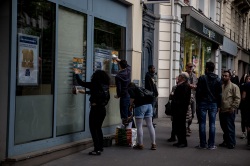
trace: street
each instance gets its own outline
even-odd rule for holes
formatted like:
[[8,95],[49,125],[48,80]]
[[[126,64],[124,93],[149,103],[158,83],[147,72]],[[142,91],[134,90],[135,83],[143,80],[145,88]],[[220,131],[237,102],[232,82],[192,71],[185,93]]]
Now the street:
[[[109,166],[113,166],[117,165],[122,166],[135,166],[139,165],[152,166],[167,166],[212,166],[250,166],[250,150],[247,149],[246,144],[246,139],[240,139],[241,134],[240,119],[240,112],[236,118],[236,138],[237,144],[235,149],[230,149],[219,147],[215,150],[209,150],[199,149],[193,148],[200,143],[199,142],[198,128],[197,119],[193,120],[193,124],[191,126],[192,131],[191,136],[187,138],[188,142],[188,148],[181,148],[173,147],[171,143],[167,142],[167,140],[170,136],[171,128],[171,122],[170,118],[161,118],[153,120],[157,123],[156,132],[156,136],[157,150],[155,151],[150,150],[150,140],[149,135],[147,131],[147,128],[144,124],[144,150],[135,150],[129,147],[124,147],[116,146],[113,139],[113,146],[105,148],[103,153],[99,156],[91,156],[87,153],[94,148],[90,148],[80,152],[55,160],[43,165],[44,166],[54,166],[63,165],[80,166],[84,165],[97,166],[102,165]],[[217,114],[216,129],[216,140],[215,140],[217,147],[222,141],[222,131],[220,127]],[[208,122],[207,124],[207,132],[208,130]],[[208,131],[207,134],[208,137]]]

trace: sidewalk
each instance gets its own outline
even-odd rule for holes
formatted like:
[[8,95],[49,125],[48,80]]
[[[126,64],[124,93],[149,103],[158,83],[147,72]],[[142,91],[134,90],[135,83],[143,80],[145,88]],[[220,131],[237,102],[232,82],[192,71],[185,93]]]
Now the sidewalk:
[[[147,127],[144,127],[144,150],[135,150],[129,147],[122,147],[114,145],[114,139],[113,141],[113,145],[104,149],[104,151],[101,156],[91,156],[87,153],[94,148],[87,149],[78,153],[67,156],[48,163],[42,166],[57,166],[61,165],[80,166],[84,165],[89,166],[98,166],[102,165],[109,166],[116,166],[114,165],[123,166],[142,166],[140,165],[149,166],[184,166],[232,166],[250,166],[250,151],[246,147],[246,139],[240,139],[241,132],[240,123],[240,114],[238,114],[236,120],[236,138],[237,144],[235,149],[230,149],[218,147],[216,150],[202,150],[194,148],[199,142],[198,127],[197,120],[194,120],[191,126],[192,132],[190,137],[187,137],[188,143],[188,148],[177,148],[172,146],[173,143],[168,143],[166,139],[170,137],[171,127],[171,122],[170,118],[160,118],[153,121],[157,123],[156,132],[156,136],[157,150],[155,151],[150,150],[150,140],[149,135],[147,131]],[[217,117],[216,126],[216,145],[222,142],[222,132]],[[207,132],[208,130],[208,123],[207,125]]]

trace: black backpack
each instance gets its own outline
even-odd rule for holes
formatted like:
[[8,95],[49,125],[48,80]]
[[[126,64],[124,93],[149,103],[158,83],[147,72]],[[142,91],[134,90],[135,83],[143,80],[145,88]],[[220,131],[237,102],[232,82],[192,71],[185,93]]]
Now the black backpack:
[[138,87],[136,88],[138,95],[138,97],[145,98],[154,98],[154,93],[153,92],[146,89],[142,87]]
[[110,99],[109,85],[105,85],[101,84],[97,95],[96,96],[96,104],[102,106],[106,106],[108,103]]

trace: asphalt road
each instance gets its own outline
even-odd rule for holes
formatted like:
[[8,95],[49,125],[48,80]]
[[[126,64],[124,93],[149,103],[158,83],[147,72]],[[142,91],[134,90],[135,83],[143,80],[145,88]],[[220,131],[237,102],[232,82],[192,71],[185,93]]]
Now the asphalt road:
[[[230,149],[219,147],[215,150],[209,150],[199,149],[193,148],[200,143],[199,142],[198,127],[197,120],[194,120],[191,126],[192,131],[191,136],[187,138],[188,142],[188,147],[182,148],[173,147],[171,143],[167,142],[167,138],[171,137],[170,136],[171,128],[171,122],[170,118],[161,118],[154,120],[157,124],[156,131],[156,136],[157,150],[155,151],[150,150],[150,140],[149,135],[147,131],[147,128],[144,124],[144,150],[135,150],[130,147],[123,147],[114,145],[114,140],[112,146],[105,148],[103,153],[99,156],[91,156],[87,153],[94,148],[87,149],[78,153],[73,154],[53,161],[43,165],[44,166],[57,166],[62,165],[69,166],[102,166],[100,165],[109,166],[164,166],[233,166],[250,166],[250,150],[246,146],[246,139],[240,139],[241,134],[240,119],[240,114],[238,114],[235,122],[236,126],[236,137],[237,144],[235,149]],[[217,117],[216,126],[216,145],[222,142],[222,131],[219,124],[218,118]],[[208,130],[208,122],[207,124],[207,132]]]

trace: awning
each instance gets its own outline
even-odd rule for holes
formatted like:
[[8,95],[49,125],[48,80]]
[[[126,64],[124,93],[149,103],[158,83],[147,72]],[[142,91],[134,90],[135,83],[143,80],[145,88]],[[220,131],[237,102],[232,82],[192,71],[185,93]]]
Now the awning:
[[223,45],[221,51],[229,54],[233,56],[237,56],[237,51],[238,51],[237,47],[237,43],[234,42],[228,38],[224,36],[223,43]]

